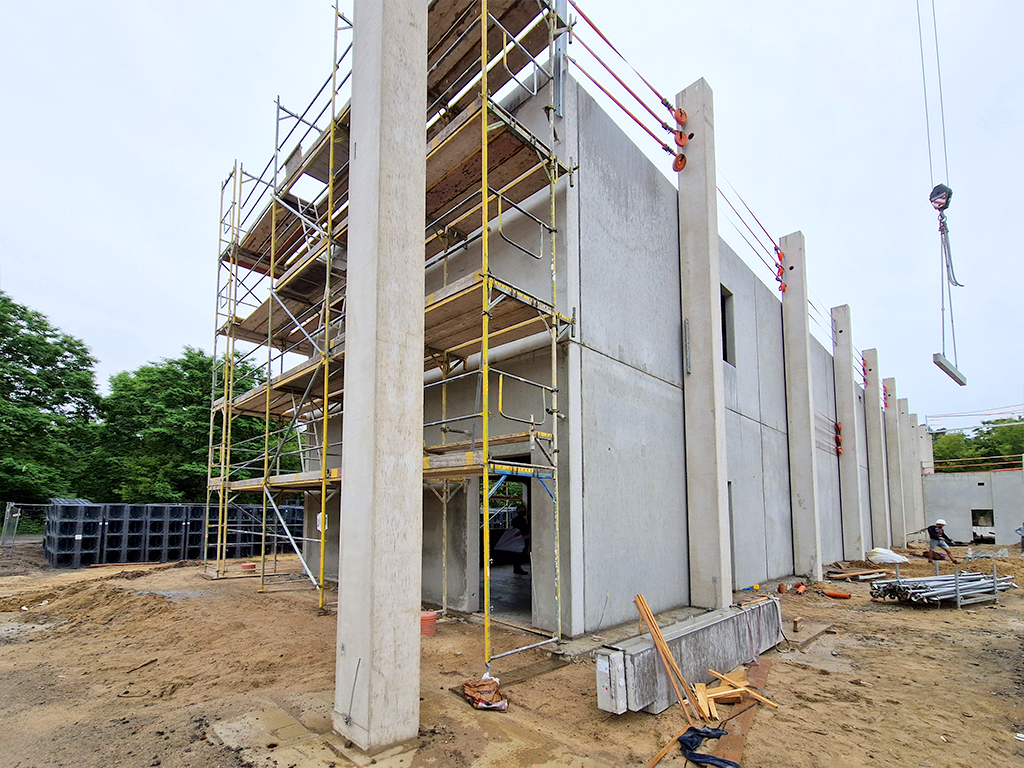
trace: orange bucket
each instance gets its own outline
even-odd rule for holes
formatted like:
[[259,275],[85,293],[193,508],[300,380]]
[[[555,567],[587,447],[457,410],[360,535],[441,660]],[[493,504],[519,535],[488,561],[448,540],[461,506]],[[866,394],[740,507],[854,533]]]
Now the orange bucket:
[[436,621],[437,613],[434,611],[421,611],[421,636],[434,636],[436,632]]

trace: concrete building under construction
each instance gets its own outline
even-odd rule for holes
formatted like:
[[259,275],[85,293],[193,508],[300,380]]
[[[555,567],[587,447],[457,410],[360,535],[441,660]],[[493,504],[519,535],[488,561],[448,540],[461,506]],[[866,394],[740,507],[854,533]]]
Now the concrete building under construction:
[[[259,173],[236,165],[223,186],[217,311],[218,357],[211,426],[209,568],[218,577],[236,573],[220,547],[232,536],[226,511],[233,503],[261,504],[272,522],[284,500],[302,494],[306,525],[273,540],[300,554],[301,574],[291,573],[268,554],[258,570],[262,587],[311,583],[326,606],[325,583],[338,582],[337,729],[369,750],[416,734],[420,601],[485,616],[484,664],[495,660],[488,631],[498,598],[527,607],[505,618],[547,633],[530,648],[636,619],[633,596],[643,593],[654,612],[687,605],[713,609],[731,604],[733,589],[795,573],[820,577],[822,565],[903,541],[924,523],[921,471],[931,443],[890,380],[881,381],[876,354],[853,348],[849,307],[826,310],[809,302],[803,235],[767,238],[765,282],[719,236],[712,91],[702,79],[652,106],[671,179],[634,144],[580,82],[602,82],[576,63],[575,48],[604,38],[584,17],[572,32],[566,0],[357,0],[352,22],[335,11],[335,50],[330,75],[305,110],[277,105],[276,146]],[[496,540],[519,505],[529,509],[529,578],[508,578],[511,565],[491,566]],[[263,434],[236,441],[238,419],[260,420]],[[809,332],[816,314],[833,343],[826,349]]]

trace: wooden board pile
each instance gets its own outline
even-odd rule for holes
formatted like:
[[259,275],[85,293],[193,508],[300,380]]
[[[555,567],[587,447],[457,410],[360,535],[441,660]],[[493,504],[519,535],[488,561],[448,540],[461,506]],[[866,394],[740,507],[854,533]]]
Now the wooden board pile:
[[845,569],[831,569],[826,572],[826,578],[833,580],[860,581],[872,581],[892,574],[885,569],[867,569],[847,568]]

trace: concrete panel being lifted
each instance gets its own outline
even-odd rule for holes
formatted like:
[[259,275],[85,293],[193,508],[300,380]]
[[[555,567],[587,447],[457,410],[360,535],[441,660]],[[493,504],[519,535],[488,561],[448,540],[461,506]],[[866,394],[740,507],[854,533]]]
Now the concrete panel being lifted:
[[[774,598],[743,608],[731,607],[661,628],[666,642],[682,674],[690,683],[709,682],[713,679],[707,670],[728,671],[740,664],[753,659],[782,641],[780,603]],[[621,669],[625,672],[625,707],[632,712],[642,710],[655,714],[662,712],[677,701],[661,660],[650,636],[645,634],[603,648],[596,652],[599,706],[606,711],[622,713],[621,681],[617,671]]]

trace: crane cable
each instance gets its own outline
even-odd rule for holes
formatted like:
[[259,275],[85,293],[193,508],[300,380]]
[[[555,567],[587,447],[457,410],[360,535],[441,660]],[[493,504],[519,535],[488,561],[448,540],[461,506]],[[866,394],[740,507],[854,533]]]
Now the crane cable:
[[948,297],[950,322],[949,324],[954,366],[958,365],[953,304],[952,287],[964,287],[956,278],[952,261],[948,225],[945,213],[951,201],[952,191],[949,185],[949,173],[940,58],[937,31],[937,19],[934,0],[931,0],[937,81],[940,110],[941,138],[946,183],[934,185],[934,164],[931,137],[931,127],[928,105],[928,93],[920,0],[915,0],[917,15],[924,101],[930,182],[933,188],[929,197],[931,204],[938,213],[940,240],[941,268],[941,296],[942,356],[946,356],[946,305]]

